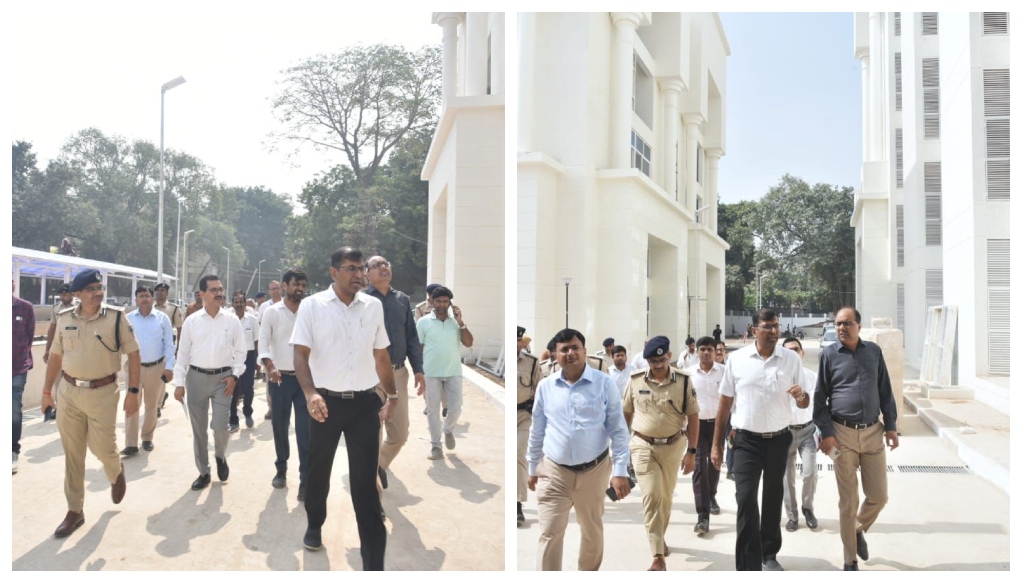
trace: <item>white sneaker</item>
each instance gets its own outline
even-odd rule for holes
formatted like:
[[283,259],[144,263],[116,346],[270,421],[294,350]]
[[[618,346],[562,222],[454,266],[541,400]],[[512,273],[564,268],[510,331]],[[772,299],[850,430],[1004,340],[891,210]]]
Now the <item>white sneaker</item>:
[[12,475],[17,473],[18,471],[18,462],[19,454],[14,452],[12,452]]
[[445,445],[448,450],[454,450],[456,445],[455,438],[452,431],[451,433],[445,433]]
[[444,455],[440,447],[433,447],[430,454],[426,459],[433,460],[440,460],[444,459]]

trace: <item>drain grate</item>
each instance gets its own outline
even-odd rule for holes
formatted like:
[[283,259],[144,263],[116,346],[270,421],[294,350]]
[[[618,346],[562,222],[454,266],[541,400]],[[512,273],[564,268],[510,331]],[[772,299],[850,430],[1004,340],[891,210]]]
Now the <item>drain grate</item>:
[[900,473],[919,473],[942,474],[972,474],[971,470],[967,467],[963,466],[944,466],[922,465],[899,465],[897,467]]

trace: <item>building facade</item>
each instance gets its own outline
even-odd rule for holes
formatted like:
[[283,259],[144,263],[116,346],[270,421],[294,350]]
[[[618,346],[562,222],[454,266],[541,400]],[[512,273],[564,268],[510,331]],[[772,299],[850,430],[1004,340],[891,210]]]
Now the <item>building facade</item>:
[[1009,13],[855,13],[854,50],[862,65],[863,170],[851,223],[856,237],[856,303],[867,323],[871,317],[888,317],[904,332],[906,364],[919,369],[926,340],[927,308],[942,305],[958,307],[956,352],[958,384],[975,388],[977,398],[1007,412],[1009,364],[1009,165]]
[[715,325],[724,323],[724,253],[729,246],[717,234],[717,167],[725,148],[726,60],[730,51],[721,23],[715,13],[518,13],[518,323],[529,328],[540,351],[555,332],[568,325],[586,334],[590,352],[596,352],[603,337],[612,336],[634,355],[648,337],[660,334],[670,337],[678,354],[686,336],[708,335]]
[[460,307],[476,341],[471,354],[496,358],[504,341],[504,288],[505,284],[504,237],[504,13],[443,12],[433,14],[433,23],[442,27],[442,47],[443,103],[439,121],[420,177],[429,182],[427,280],[440,283],[454,291],[454,305]]

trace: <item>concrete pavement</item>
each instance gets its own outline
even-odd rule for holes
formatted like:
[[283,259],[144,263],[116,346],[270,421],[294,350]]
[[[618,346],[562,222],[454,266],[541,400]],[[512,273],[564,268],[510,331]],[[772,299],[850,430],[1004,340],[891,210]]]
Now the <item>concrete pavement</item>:
[[[309,553],[301,545],[307,522],[304,507],[297,500],[297,455],[293,439],[287,489],[272,489],[275,456],[270,421],[262,419],[266,409],[264,382],[256,383],[255,427],[231,435],[228,451],[231,479],[223,486],[214,476],[212,485],[196,493],[189,488],[198,473],[193,463],[191,430],[181,406],[170,397],[154,438],[155,450],[124,459],[128,494],[119,506],[110,501],[110,487],[95,456],[86,455],[85,525],[65,540],[54,539],[52,533],[67,512],[63,493],[64,457],[55,422],[44,423],[38,410],[26,412],[19,471],[12,479],[12,569],[18,570],[361,570],[358,535],[351,503],[343,439],[337,453],[323,534],[324,550]],[[492,454],[504,448],[503,388],[470,371],[465,376],[463,413],[456,430],[457,446],[441,461],[428,461],[429,445],[422,399],[412,396],[410,439],[393,463],[382,499],[388,532],[386,568],[390,570],[502,570],[504,566],[504,458]],[[118,422],[118,448],[123,447],[123,414]]]

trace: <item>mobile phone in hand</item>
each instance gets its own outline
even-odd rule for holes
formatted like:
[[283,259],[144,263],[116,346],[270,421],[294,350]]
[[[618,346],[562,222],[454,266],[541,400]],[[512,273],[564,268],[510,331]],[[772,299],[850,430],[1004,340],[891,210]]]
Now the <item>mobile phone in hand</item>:
[[[618,498],[615,489],[611,486],[607,488],[606,493],[609,499],[614,502],[618,501]],[[627,478],[630,488],[634,489],[637,483],[629,476]]]

